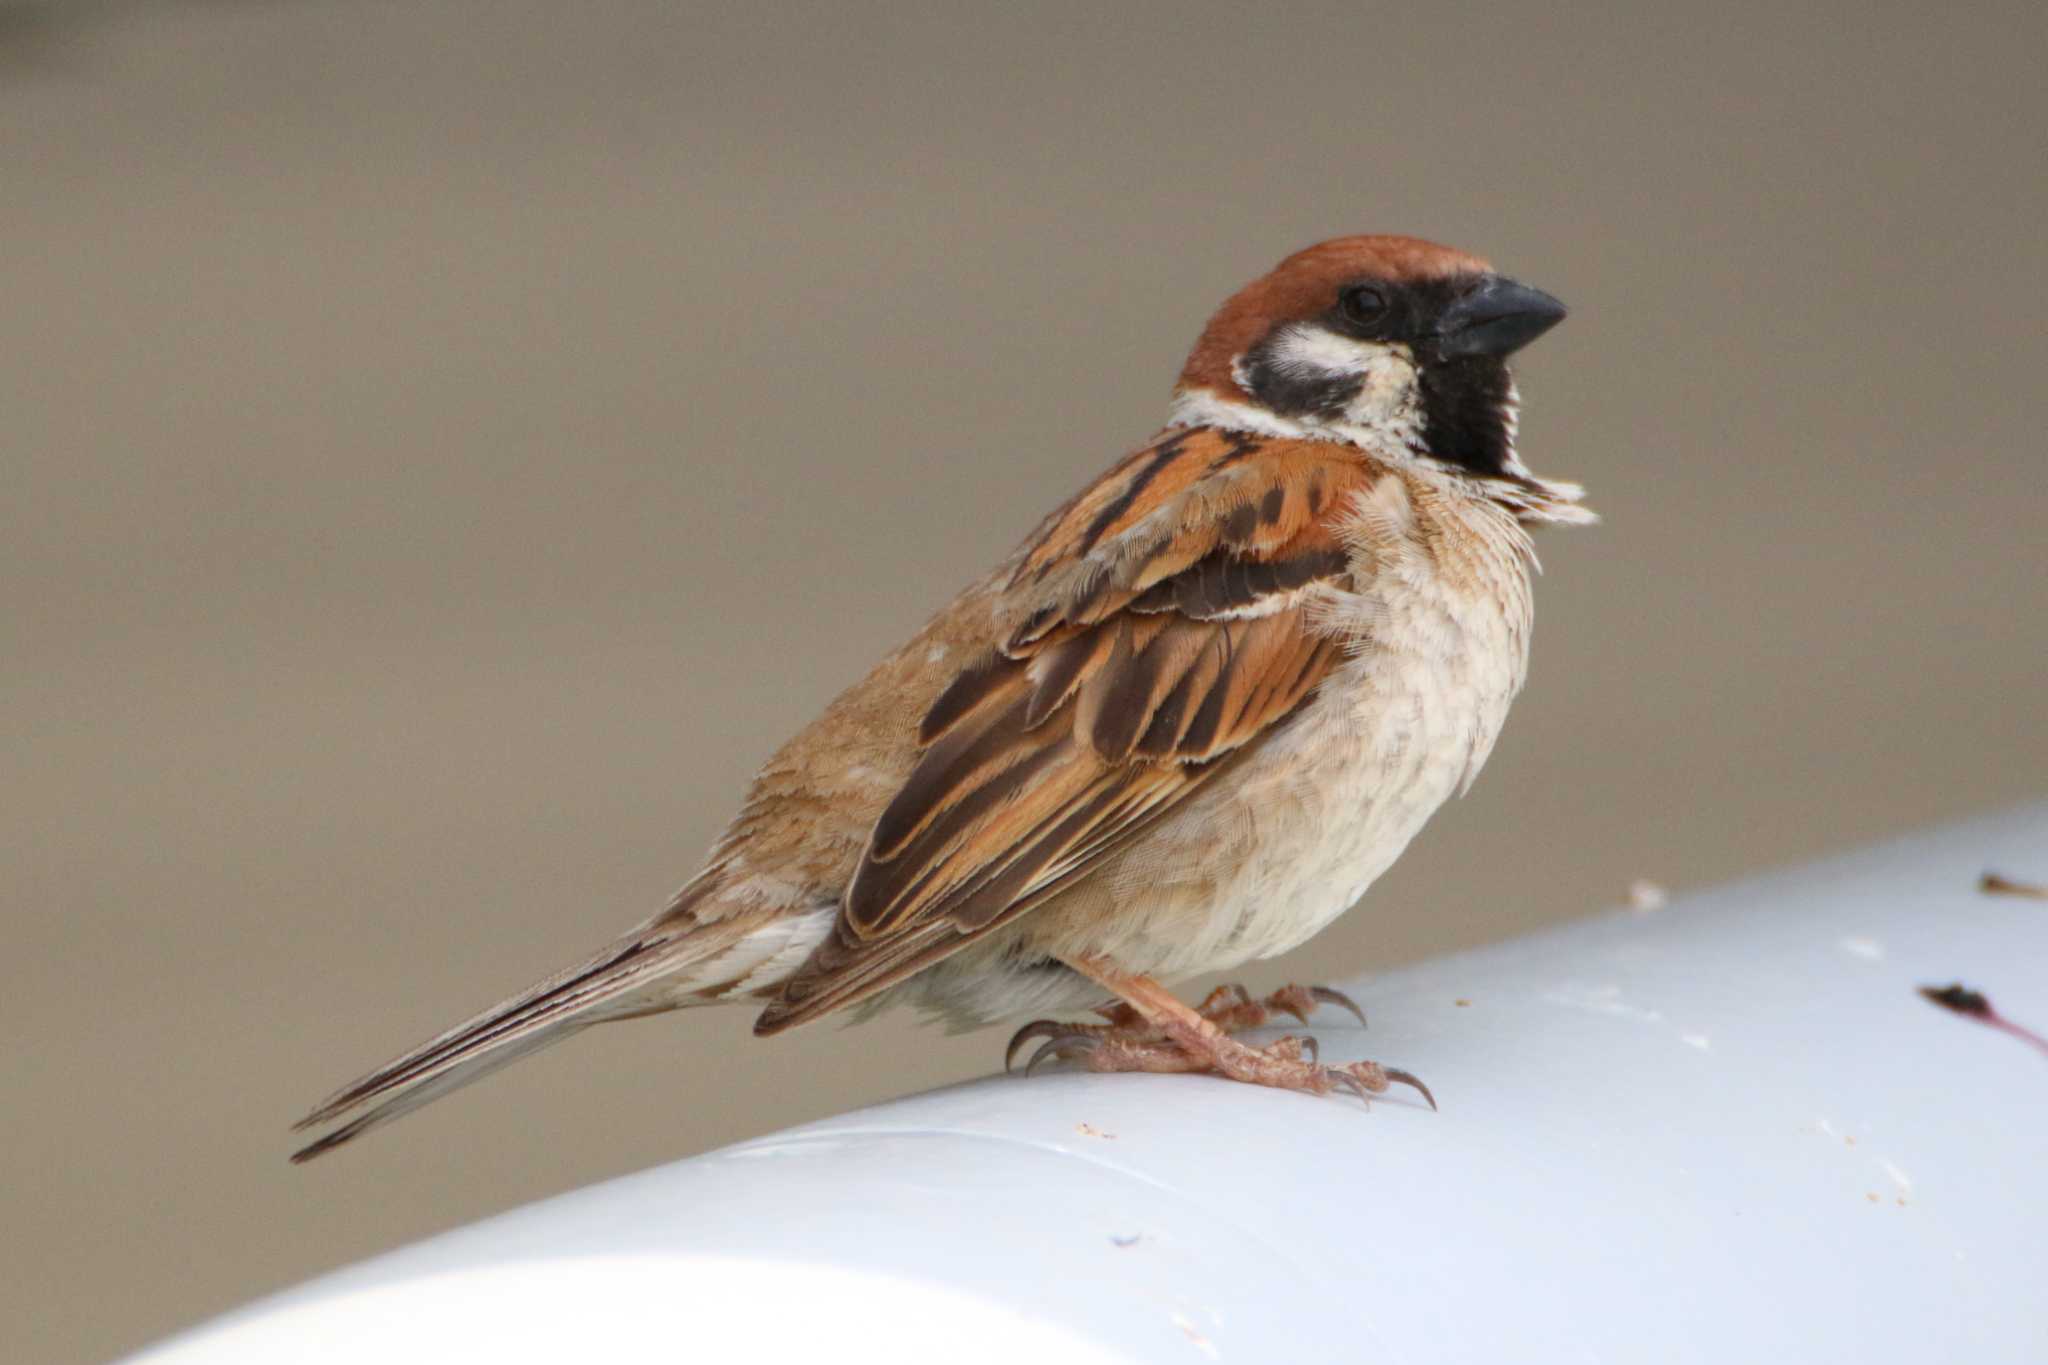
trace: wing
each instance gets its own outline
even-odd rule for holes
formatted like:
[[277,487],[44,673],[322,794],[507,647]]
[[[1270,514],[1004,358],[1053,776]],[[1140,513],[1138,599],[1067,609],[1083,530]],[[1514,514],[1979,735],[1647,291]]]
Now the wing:
[[921,724],[919,761],[873,827],[834,931],[757,1022],[756,1032],[772,1033],[880,991],[1038,905],[1180,804],[1294,712],[1342,657],[1345,641],[1319,626],[1319,603],[1348,576],[1349,555],[1341,528],[1356,491],[1372,483],[1380,469],[1345,447],[1191,428],[1176,430],[1137,452],[1046,521],[1020,554],[997,611],[995,645],[937,697]]

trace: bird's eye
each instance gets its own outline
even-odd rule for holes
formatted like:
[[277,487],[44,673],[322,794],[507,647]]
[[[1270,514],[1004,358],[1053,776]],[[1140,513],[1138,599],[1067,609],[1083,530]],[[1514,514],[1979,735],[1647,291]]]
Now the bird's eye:
[[1369,326],[1381,321],[1388,309],[1388,301],[1383,291],[1372,285],[1360,284],[1346,287],[1339,295],[1339,309],[1347,321],[1360,326]]

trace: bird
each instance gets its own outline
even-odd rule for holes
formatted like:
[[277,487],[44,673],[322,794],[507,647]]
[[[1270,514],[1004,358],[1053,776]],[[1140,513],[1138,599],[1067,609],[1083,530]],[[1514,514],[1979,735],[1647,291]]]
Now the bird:
[[1327,1066],[1308,1037],[1256,1045],[1236,1035],[1274,1015],[1354,1002],[1326,988],[1290,986],[1261,1000],[1228,986],[1191,1007],[1172,985],[1278,955],[1306,941],[1359,901],[1443,803],[1468,789],[1492,750],[1528,668],[1537,527],[1595,522],[1578,485],[1535,476],[1516,450],[1520,398],[1507,359],[1565,318],[1565,305],[1465,252],[1409,236],[1353,234],[1299,250],[1221,304],[1180,370],[1164,428],[1088,484],[770,757],[699,871],[659,911],[597,952],[340,1088],[294,1128],[334,1127],[292,1156],[301,1163],[591,1025],[717,1002],[759,1008],[753,1032],[769,1036],[844,1009],[857,1017],[902,1004],[960,1029],[1028,1019],[1009,1047],[1038,1042],[1032,1061],[1106,1072],[1194,1072],[1314,1094],[1376,1095],[1399,1082],[1435,1098],[1413,1073],[1369,1061]]

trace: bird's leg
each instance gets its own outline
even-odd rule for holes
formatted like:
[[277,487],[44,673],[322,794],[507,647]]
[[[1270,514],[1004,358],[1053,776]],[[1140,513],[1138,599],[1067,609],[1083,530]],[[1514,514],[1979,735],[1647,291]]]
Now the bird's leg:
[[[1365,1013],[1347,995],[1326,987],[1286,986],[1257,1001],[1241,983],[1216,986],[1194,1011],[1227,1035],[1267,1025],[1275,1013],[1287,1014],[1304,1023],[1320,1004],[1334,1004],[1349,1011],[1365,1026]],[[1106,1022],[1099,1024],[1080,1024],[1046,1018],[1029,1022],[1014,1033],[1006,1049],[1006,1070],[1011,1069],[1021,1048],[1034,1038],[1051,1042],[1082,1039],[1136,1043],[1167,1042],[1167,1035],[1130,1004],[1121,1000],[1095,1010]],[[1314,1039],[1307,1039],[1304,1046],[1314,1049]]]
[[[1121,1036],[1114,1022],[1051,1037],[1032,1058],[1032,1067],[1046,1060],[1080,1060],[1092,1071],[1212,1072],[1242,1082],[1322,1094],[1341,1087],[1362,1097],[1383,1092],[1395,1081],[1414,1087],[1435,1107],[1428,1088],[1412,1074],[1368,1061],[1339,1066],[1320,1065],[1311,1040],[1289,1036],[1265,1047],[1254,1047],[1230,1038],[1228,1029],[1205,1011],[1189,1007],[1147,976],[1126,973],[1100,958],[1076,956],[1066,964],[1117,996],[1149,1027],[1147,1035]],[[1203,1003],[1215,1007],[1226,988],[1222,988]],[[1321,1003],[1311,993],[1293,1005]],[[1253,1002],[1240,990],[1240,1007]],[[1294,1012],[1283,1003],[1271,1007]]]

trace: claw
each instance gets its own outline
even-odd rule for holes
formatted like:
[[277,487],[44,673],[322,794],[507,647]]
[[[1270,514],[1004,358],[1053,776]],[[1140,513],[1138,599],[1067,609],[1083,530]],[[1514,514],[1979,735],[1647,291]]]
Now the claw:
[[1391,1068],[1384,1068],[1384,1074],[1388,1081],[1406,1084],[1416,1089],[1425,1098],[1433,1112],[1437,1110],[1437,1105],[1428,1087],[1418,1078],[1407,1071]]
[[1064,1035],[1076,1026],[1049,1019],[1040,1019],[1026,1024],[1013,1035],[1006,1048],[1005,1063],[1006,1074],[1013,1071],[1016,1056],[1026,1042],[1035,1037],[1053,1038]]
[[1100,1040],[1083,1035],[1054,1038],[1042,1045],[1033,1055],[1027,1063],[1024,1074],[1028,1077],[1035,1073],[1039,1066],[1049,1060],[1067,1061],[1076,1056],[1084,1056],[1102,1046]]
[[1293,1018],[1304,1025],[1309,1023],[1308,1012],[1287,1003],[1281,1003],[1274,999],[1269,998],[1266,1004],[1269,1009]]
[[1341,1068],[1330,1068],[1323,1074],[1335,1086],[1347,1089],[1370,1106],[1370,1093],[1362,1081],[1349,1071]]
[[1253,998],[1243,984],[1227,983],[1213,988],[1196,1009],[1197,1013],[1213,1021],[1253,1003]]
[[1344,993],[1322,986],[1308,987],[1308,992],[1311,998],[1319,1003],[1335,1005],[1348,1011],[1356,1017],[1362,1029],[1368,1027],[1365,1011]]
[[1313,1065],[1319,1063],[1320,1051],[1319,1041],[1314,1035],[1304,1035],[1294,1039],[1306,1055],[1306,1060]]

